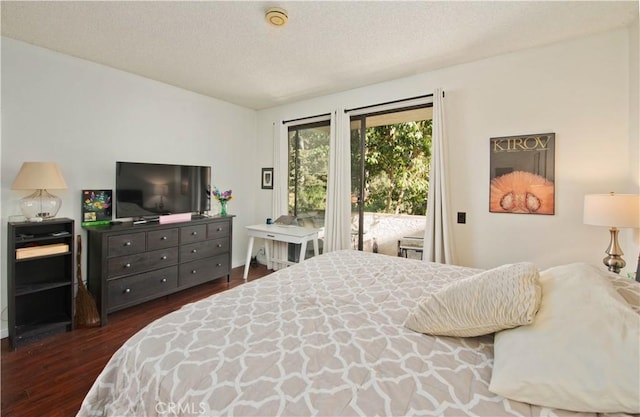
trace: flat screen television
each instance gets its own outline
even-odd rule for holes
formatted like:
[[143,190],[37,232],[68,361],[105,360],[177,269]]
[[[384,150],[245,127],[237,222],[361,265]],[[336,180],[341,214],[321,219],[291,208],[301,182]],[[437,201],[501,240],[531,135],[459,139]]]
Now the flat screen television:
[[128,162],[118,161],[116,165],[116,189],[115,208],[116,218],[154,219],[161,215],[181,213],[194,213],[201,214],[210,209],[211,166],[178,165],[157,163]]

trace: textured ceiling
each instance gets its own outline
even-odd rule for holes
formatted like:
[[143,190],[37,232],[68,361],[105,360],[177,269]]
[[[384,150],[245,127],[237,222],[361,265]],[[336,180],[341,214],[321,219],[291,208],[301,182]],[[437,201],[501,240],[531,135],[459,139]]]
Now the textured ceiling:
[[[99,63],[254,109],[260,109],[375,83],[523,49],[547,44],[626,26],[638,18],[638,1],[539,2],[481,1],[374,1],[303,1],[299,2],[205,1],[187,2],[55,1],[15,2],[3,1],[0,6],[2,35]],[[271,27],[265,22],[264,13],[269,6],[280,6],[288,10],[289,22],[285,27]]]

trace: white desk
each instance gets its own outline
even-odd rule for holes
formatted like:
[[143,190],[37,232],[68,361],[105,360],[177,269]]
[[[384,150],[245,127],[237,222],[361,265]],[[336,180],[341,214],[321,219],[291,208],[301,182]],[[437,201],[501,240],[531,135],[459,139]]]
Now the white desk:
[[[246,281],[251,258],[254,241],[256,237],[268,240],[278,241],[297,244],[301,244],[299,262],[303,262],[306,250],[308,240],[313,240],[314,250],[315,257],[319,255],[318,235],[321,229],[294,226],[270,224],[259,224],[246,227],[249,237],[249,241],[246,260],[243,277]],[[289,265],[293,263],[286,260],[275,259],[271,257],[268,242],[265,246],[265,253],[267,261],[267,268],[272,269],[272,260]]]

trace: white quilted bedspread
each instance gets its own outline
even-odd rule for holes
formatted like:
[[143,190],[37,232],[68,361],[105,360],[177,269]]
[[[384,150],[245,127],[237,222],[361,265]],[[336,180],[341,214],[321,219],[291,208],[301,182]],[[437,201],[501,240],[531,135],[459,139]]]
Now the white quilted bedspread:
[[507,400],[488,391],[493,359],[493,335],[473,338],[433,337],[413,332],[402,325],[408,313],[425,294],[478,270],[353,251],[341,251],[318,257],[189,305],[154,322],[134,336],[116,352],[84,400],[79,416],[231,415],[236,416],[375,416],[442,415],[520,416],[576,415],[568,411],[547,409]]

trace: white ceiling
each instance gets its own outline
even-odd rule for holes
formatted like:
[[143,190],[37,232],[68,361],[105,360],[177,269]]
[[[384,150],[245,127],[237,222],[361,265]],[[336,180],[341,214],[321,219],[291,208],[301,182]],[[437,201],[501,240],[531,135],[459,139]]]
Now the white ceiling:
[[[193,2],[119,1],[52,1],[18,2],[2,1],[0,8],[2,35],[99,63],[254,109],[261,109],[367,85],[527,48],[543,45],[626,26],[638,18],[638,1],[517,1],[343,1],[197,1]],[[281,6],[289,12],[289,23],[283,27],[272,27],[265,22],[264,13],[269,6]]]

